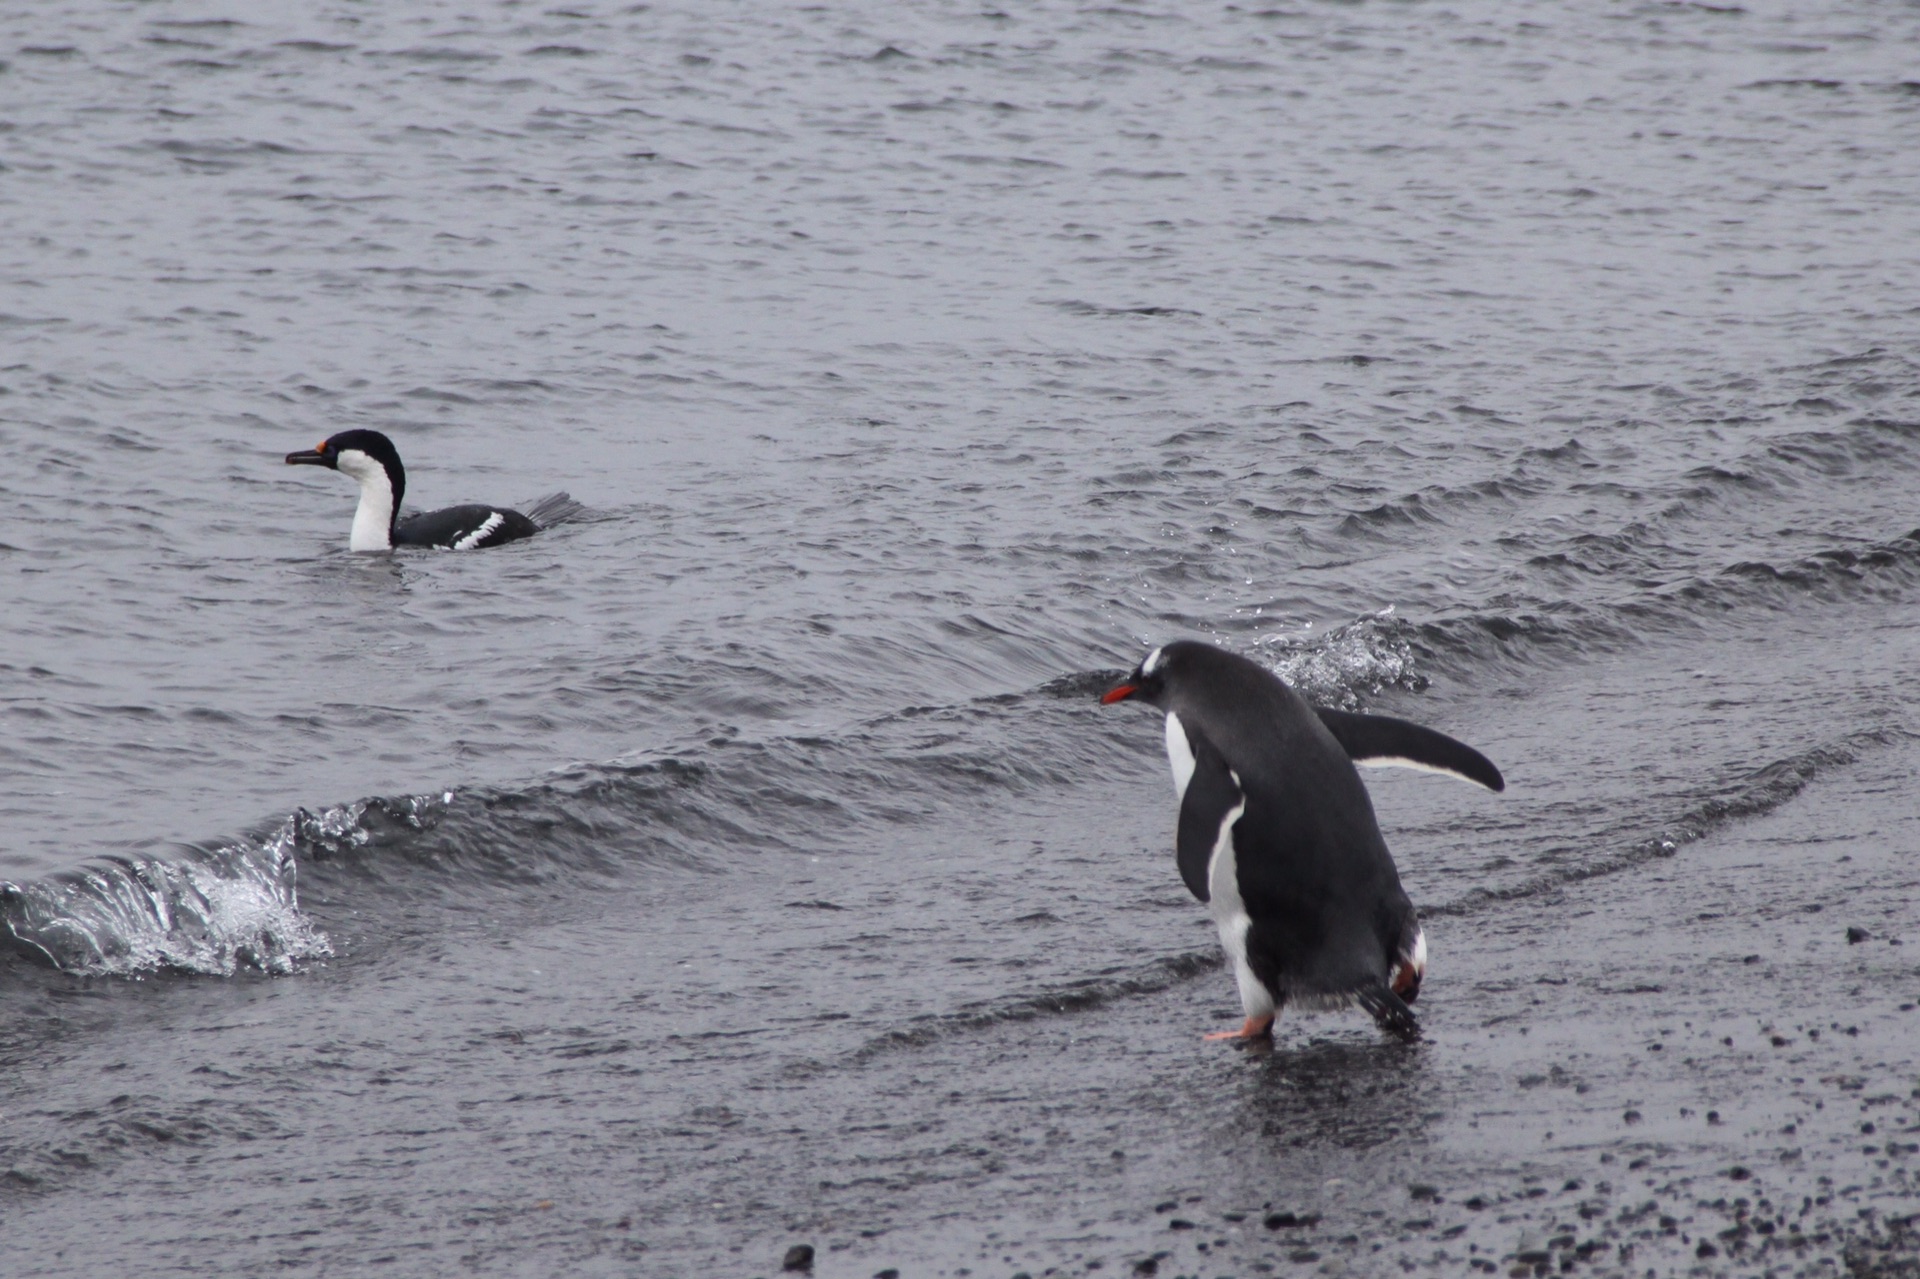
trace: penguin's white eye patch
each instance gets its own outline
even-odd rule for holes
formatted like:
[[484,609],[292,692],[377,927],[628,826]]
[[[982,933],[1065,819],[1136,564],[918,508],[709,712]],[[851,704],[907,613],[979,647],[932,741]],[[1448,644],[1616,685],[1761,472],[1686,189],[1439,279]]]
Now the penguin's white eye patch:
[[1164,647],[1157,647],[1148,654],[1146,658],[1141,664],[1140,670],[1143,675],[1151,675],[1155,674],[1164,661]]

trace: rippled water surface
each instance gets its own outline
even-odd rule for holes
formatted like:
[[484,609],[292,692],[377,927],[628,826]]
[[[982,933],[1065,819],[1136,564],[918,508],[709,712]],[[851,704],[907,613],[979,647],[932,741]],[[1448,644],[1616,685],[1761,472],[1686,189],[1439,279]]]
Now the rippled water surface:
[[[1920,729],[1920,367],[1912,282],[1920,276],[1920,21],[1892,4],[1306,4],[1295,6],[226,5],[40,4],[0,17],[0,627],[0,918],[15,954],[0,969],[0,1201],[51,1275],[147,1257],[153,1273],[367,1265],[399,1255],[410,1273],[603,1271],[773,1265],[790,1238],[898,1239],[895,1264],[994,1252],[974,1214],[1033,1224],[1015,1261],[1118,1268],[1189,1161],[1134,1176],[1104,1162],[1118,1116],[1208,1114],[1236,1066],[1156,1075],[1137,1037],[1101,1054],[1077,1100],[1031,1101],[1059,1061],[1008,1066],[1005,1026],[1115,1016],[1182,1045],[1233,1002],[1171,863],[1172,813],[1157,725],[1092,697],[1152,642],[1193,634],[1260,656],[1318,700],[1415,716],[1475,743],[1507,771],[1506,796],[1369,773],[1388,839],[1436,940],[1434,1078],[1478,1068],[1444,1055],[1448,1010],[1473,1038],[1476,971],[1563,956],[1488,957],[1567,894],[1609,892],[1611,917],[1755,824],[1818,811],[1878,853],[1841,899],[1882,902],[1876,937],[1920,936],[1910,798],[1892,781]],[[484,554],[349,555],[350,483],[280,457],[352,426],[397,440],[416,507],[572,492],[585,517]],[[916,1110],[1017,1094],[1093,1150],[1057,1200],[1021,1198],[1040,1164]],[[1310,1081],[1355,1073],[1390,1094],[1415,1066],[1373,1064],[1371,1031],[1329,1019],[1282,1109],[1344,1151]],[[904,1172],[861,1123],[927,1141]],[[1883,1065],[1911,1064],[1920,1033],[1896,1017]],[[1304,1176],[1397,1177],[1314,1155]],[[1205,1180],[1294,1176],[1258,1159]]]

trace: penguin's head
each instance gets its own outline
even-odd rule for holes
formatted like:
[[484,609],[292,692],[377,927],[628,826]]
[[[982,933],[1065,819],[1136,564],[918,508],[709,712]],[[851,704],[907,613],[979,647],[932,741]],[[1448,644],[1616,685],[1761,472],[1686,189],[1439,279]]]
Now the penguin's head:
[[1137,699],[1159,707],[1167,691],[1167,680],[1171,658],[1168,645],[1153,649],[1133,672],[1123,681],[1102,695],[1101,703],[1107,705],[1130,699]]

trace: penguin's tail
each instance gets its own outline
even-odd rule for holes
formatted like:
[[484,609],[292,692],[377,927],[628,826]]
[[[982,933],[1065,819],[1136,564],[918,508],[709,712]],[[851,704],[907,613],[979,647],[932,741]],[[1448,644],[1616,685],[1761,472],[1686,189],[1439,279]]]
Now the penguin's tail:
[[1420,1036],[1418,1022],[1408,1004],[1389,988],[1383,985],[1360,991],[1356,997],[1359,1004],[1372,1015],[1381,1029],[1405,1042],[1416,1042]]

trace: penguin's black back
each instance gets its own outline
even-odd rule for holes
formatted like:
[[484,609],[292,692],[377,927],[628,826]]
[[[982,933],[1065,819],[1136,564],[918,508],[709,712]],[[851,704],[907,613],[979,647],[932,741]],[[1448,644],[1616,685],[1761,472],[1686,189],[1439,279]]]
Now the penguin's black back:
[[1305,700],[1275,675],[1246,658],[1202,644],[1182,640],[1163,649],[1164,692],[1158,700],[1163,709],[1178,715],[1203,770],[1209,748],[1237,778],[1246,809],[1232,829],[1239,891],[1252,923],[1247,939],[1249,965],[1276,994],[1289,998],[1342,997],[1386,987],[1394,956],[1417,924],[1380,830],[1367,791],[1347,753]]

